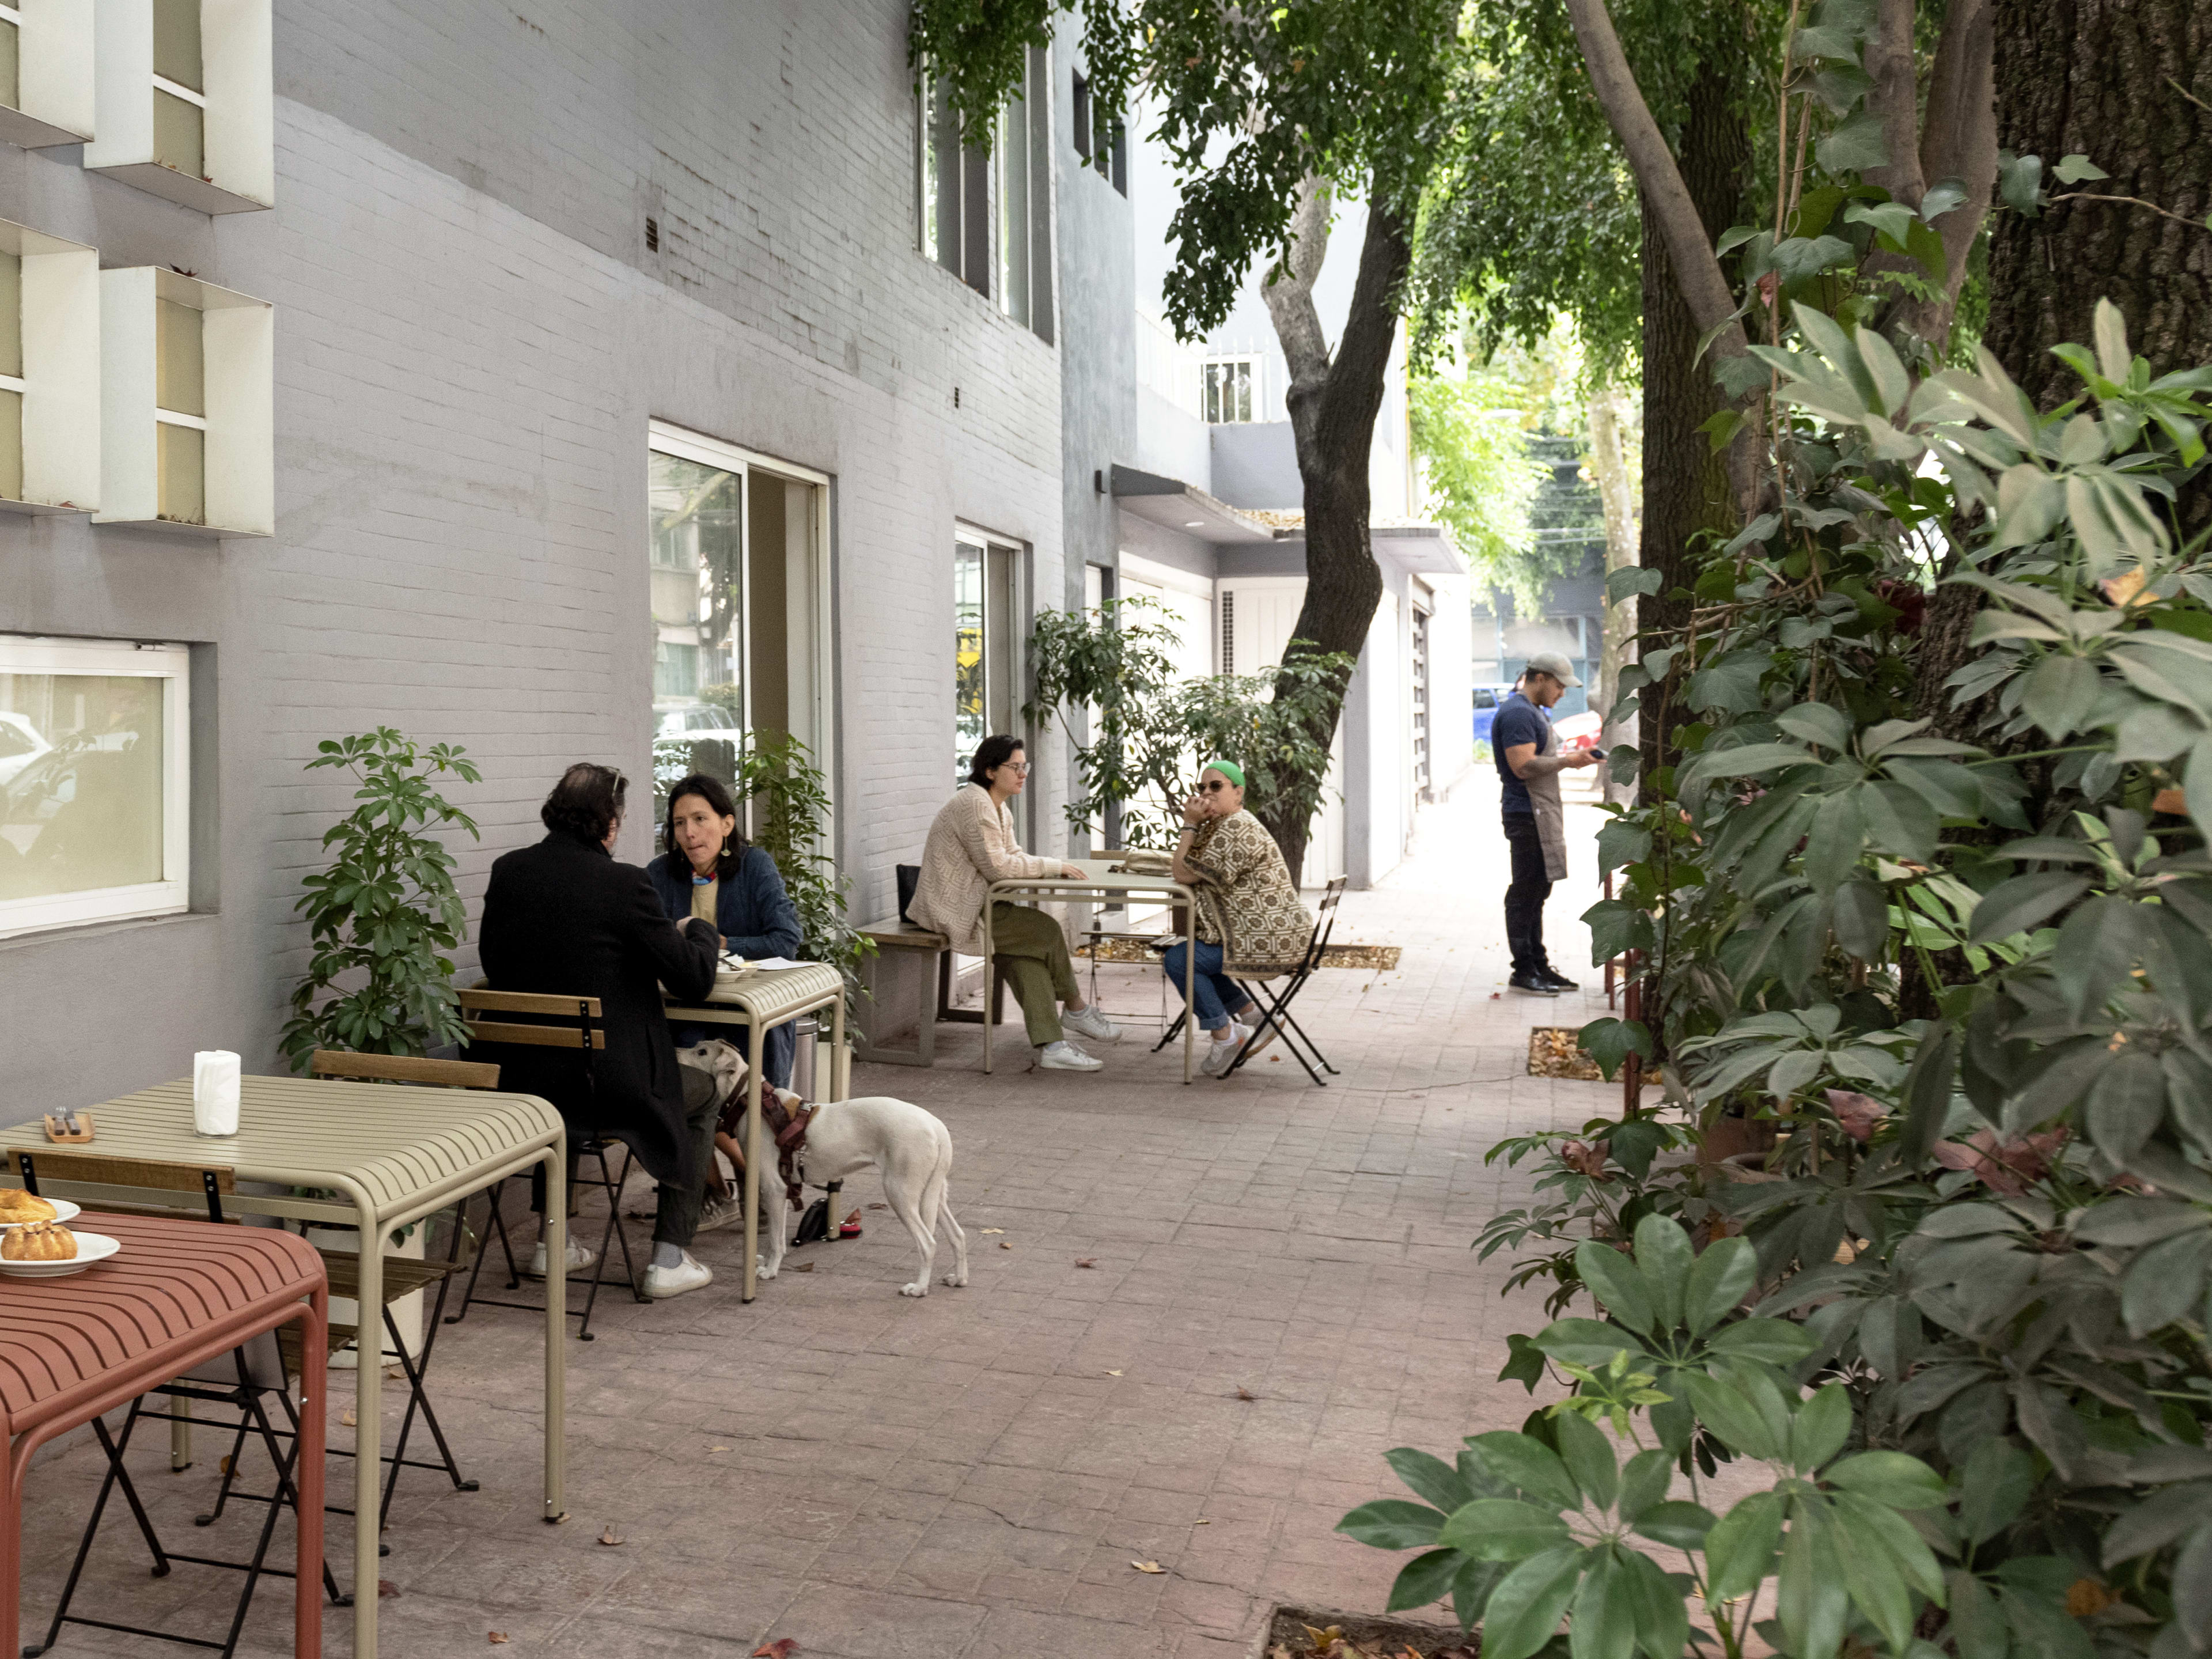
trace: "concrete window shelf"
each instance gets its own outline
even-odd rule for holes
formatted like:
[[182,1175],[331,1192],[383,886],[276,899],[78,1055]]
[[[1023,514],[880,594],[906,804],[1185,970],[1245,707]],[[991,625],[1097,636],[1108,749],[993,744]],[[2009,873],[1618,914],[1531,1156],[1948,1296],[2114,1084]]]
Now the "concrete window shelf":
[[83,166],[210,215],[258,210],[273,206],[274,167],[270,0],[93,0],[96,11],[96,132],[83,151]]
[[269,303],[160,267],[137,267],[100,271],[101,491],[95,523],[125,523],[202,536],[263,536],[273,534],[273,308]]
[[100,485],[100,289],[96,250],[0,220],[0,511],[37,514],[94,511]]
[[80,143],[93,135],[95,112],[94,0],[0,0],[0,140],[27,149]]

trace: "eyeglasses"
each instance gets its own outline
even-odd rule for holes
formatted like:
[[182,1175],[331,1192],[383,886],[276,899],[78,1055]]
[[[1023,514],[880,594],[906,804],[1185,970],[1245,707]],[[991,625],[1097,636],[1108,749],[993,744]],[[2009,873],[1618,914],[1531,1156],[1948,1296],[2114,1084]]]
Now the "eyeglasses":
[[1007,770],[1025,775],[1031,769],[1030,763],[1024,762],[1010,762],[1003,763],[1000,769]]

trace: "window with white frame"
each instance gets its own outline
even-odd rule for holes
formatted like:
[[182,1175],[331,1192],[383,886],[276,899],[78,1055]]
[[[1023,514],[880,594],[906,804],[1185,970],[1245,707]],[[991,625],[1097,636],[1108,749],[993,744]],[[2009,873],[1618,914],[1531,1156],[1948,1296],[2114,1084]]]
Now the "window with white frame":
[[1208,360],[1202,365],[1201,397],[1204,419],[1210,424],[1250,422],[1265,418],[1261,392],[1261,364],[1257,356],[1238,356]]
[[917,160],[918,229],[920,251],[994,301],[1003,313],[1048,342],[1052,339],[1048,57],[1042,48],[1030,50],[1023,84],[994,119],[988,146],[965,141],[945,82],[925,79],[920,111]]
[[184,647],[0,636],[0,937],[71,925],[180,912],[188,905],[189,776],[189,651]]
[[967,781],[972,757],[987,735],[1018,733],[1020,660],[1017,619],[1018,555],[1014,548],[965,529],[956,532],[953,564],[955,730],[953,778],[956,785]]

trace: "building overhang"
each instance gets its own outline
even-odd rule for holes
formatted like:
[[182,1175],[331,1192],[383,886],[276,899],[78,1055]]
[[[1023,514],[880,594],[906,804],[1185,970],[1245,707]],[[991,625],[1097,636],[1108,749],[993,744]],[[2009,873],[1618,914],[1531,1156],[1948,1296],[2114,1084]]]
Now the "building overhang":
[[1469,567],[1443,526],[1434,523],[1370,526],[1370,544],[1377,559],[1408,574],[1467,576]]
[[1119,509],[1169,530],[1211,544],[1251,544],[1273,542],[1277,534],[1269,526],[1179,480],[1115,464],[1106,481]]

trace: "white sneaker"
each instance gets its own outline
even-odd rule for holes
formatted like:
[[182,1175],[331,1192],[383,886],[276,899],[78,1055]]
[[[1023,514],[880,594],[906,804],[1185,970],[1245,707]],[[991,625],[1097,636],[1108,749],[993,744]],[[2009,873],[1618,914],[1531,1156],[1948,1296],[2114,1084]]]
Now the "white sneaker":
[[1103,1068],[1103,1061],[1087,1053],[1074,1043],[1063,1040],[1045,1046],[1039,1051],[1036,1063],[1039,1068],[1082,1072],[1093,1072]]
[[648,1266],[644,1277],[643,1291],[646,1297],[653,1299],[665,1299],[702,1288],[713,1281],[713,1271],[684,1250],[679,1266],[665,1268],[655,1265]]
[[734,1194],[726,1199],[710,1199],[704,1204],[696,1231],[702,1232],[714,1231],[739,1224],[743,1221],[744,1209],[742,1198]]
[[1231,1035],[1225,1039],[1212,1042],[1200,1067],[1204,1075],[1217,1077],[1223,1075],[1236,1059],[1243,1046],[1244,1034],[1232,1022],[1229,1029]]
[[1240,1037],[1251,1041],[1251,1054],[1255,1055],[1267,1048],[1275,1038],[1278,1033],[1274,1026],[1263,1021],[1255,1024],[1233,1021],[1238,1027]]
[[1092,1040],[1105,1042],[1117,1042],[1122,1033],[1094,1003],[1079,1012],[1062,1012],[1061,1019],[1063,1026]]
[[[571,1273],[592,1266],[597,1259],[596,1253],[571,1234],[566,1241],[565,1259],[565,1272]],[[534,1277],[544,1278],[548,1272],[549,1253],[545,1241],[541,1237],[533,1254],[529,1272]]]

